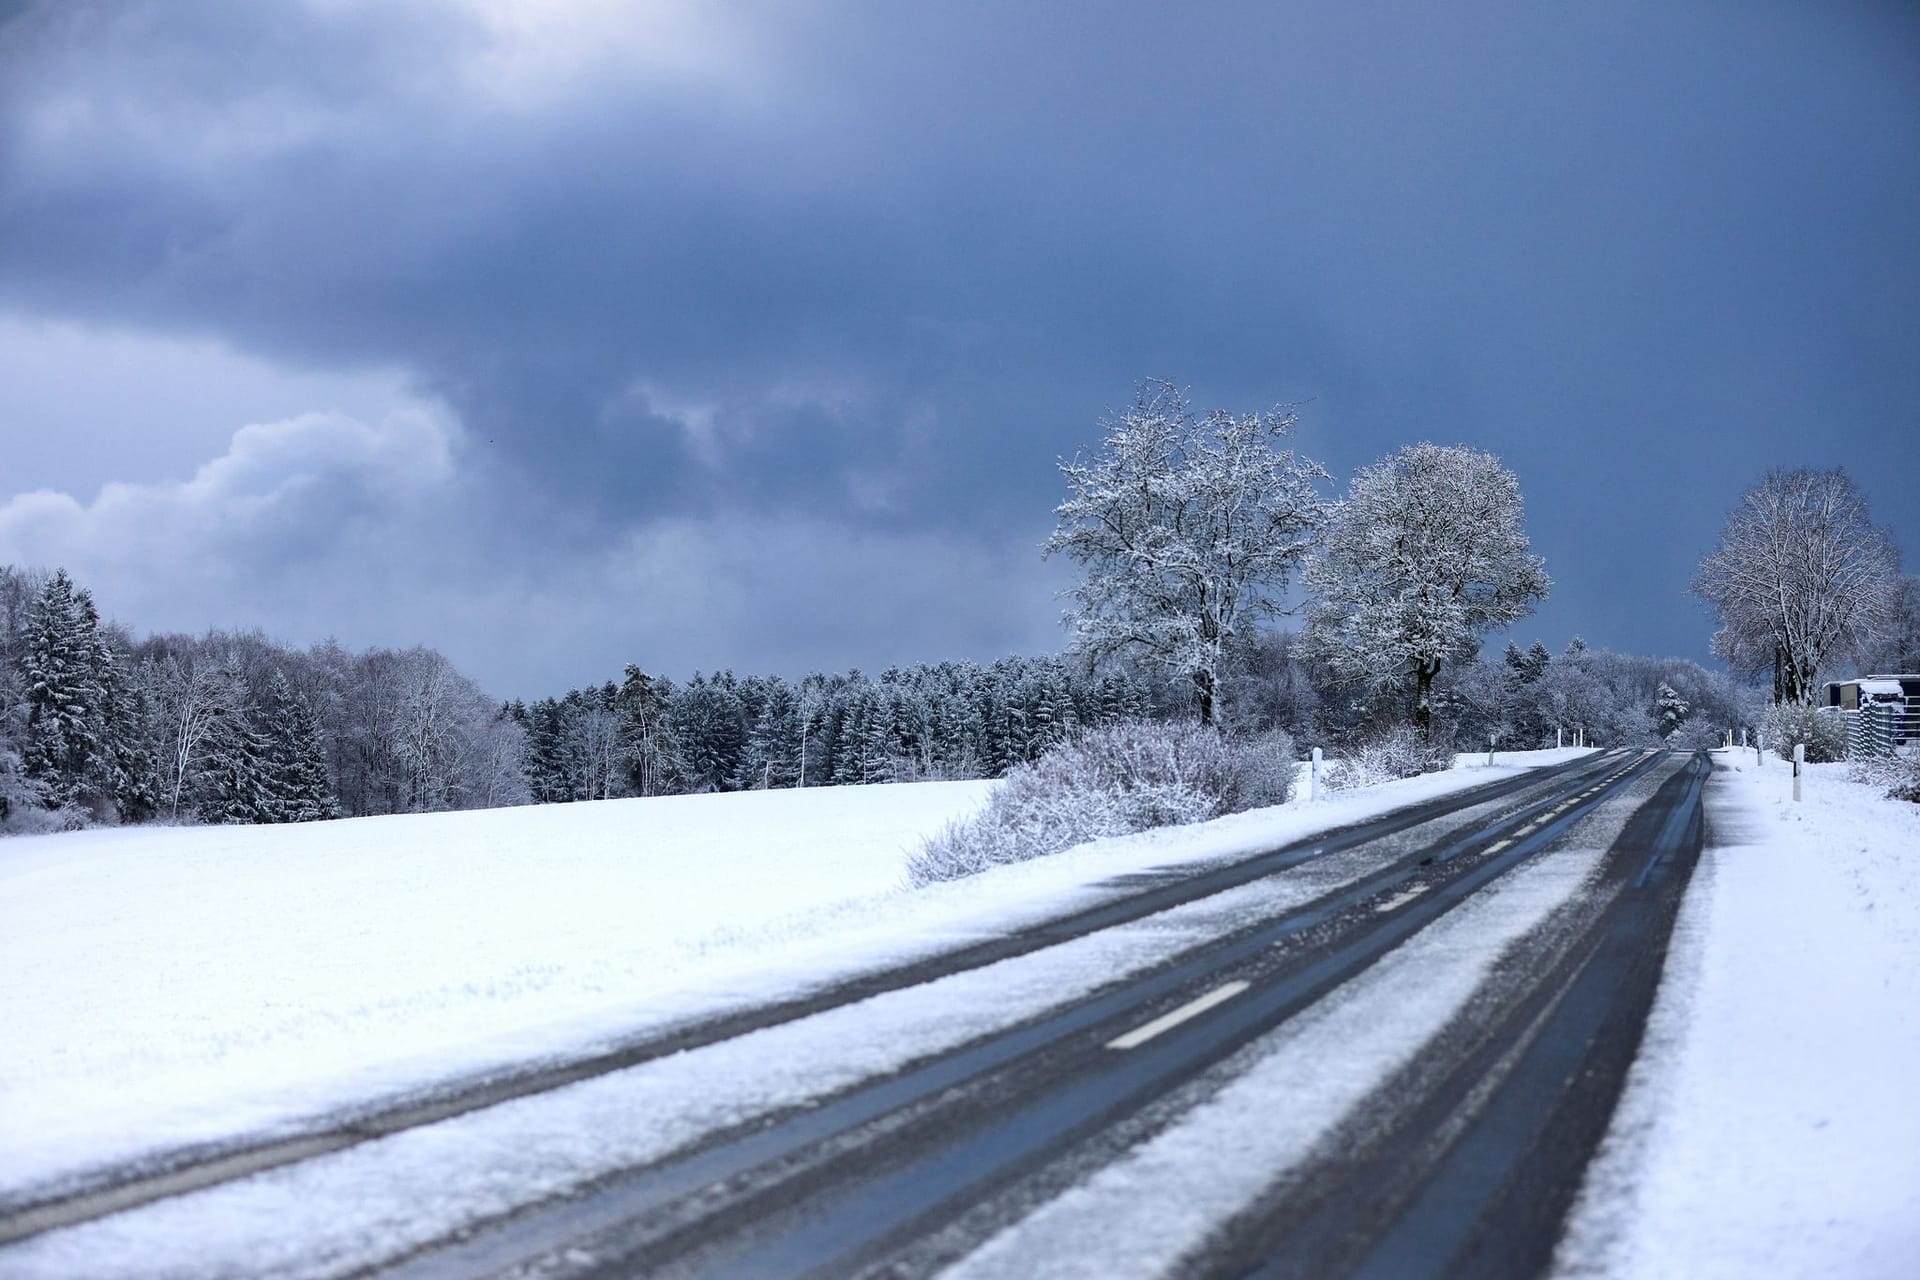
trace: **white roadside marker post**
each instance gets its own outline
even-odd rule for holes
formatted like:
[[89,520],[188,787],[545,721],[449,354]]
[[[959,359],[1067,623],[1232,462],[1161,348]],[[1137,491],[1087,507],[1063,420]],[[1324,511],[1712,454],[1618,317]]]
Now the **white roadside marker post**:
[[1496,735],[1490,732],[1489,737],[1489,751],[1487,763],[1491,767],[1495,761],[1494,757],[1495,753]]
[[1309,800],[1317,800],[1320,787],[1320,779],[1323,755],[1322,748],[1316,746],[1311,749],[1310,781]]
[[1556,725],[1556,748],[1564,748],[1564,732],[1563,727]]
[[1801,777],[1805,753],[1805,743],[1796,743],[1794,748],[1793,767],[1793,800],[1798,803],[1802,798],[1802,790]]

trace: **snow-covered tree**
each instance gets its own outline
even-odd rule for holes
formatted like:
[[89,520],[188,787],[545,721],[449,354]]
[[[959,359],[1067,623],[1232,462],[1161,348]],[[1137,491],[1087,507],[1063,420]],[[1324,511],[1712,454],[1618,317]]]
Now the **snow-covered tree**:
[[315,718],[307,704],[295,691],[284,673],[276,668],[269,681],[262,718],[265,751],[263,766],[267,793],[266,820],[276,822],[307,822],[338,817],[338,807],[327,768],[326,753]]
[[1656,691],[1654,703],[1650,712],[1656,736],[1665,742],[1686,722],[1690,710],[1688,702],[1670,685],[1663,681]]
[[668,722],[678,748],[679,760],[688,788],[696,792],[723,791],[732,785],[746,741],[749,719],[737,679],[729,669],[707,678],[699,672],[668,701]]
[[1239,415],[1217,410],[1197,417],[1174,384],[1153,380],[1141,385],[1133,406],[1108,423],[1100,454],[1061,464],[1071,495],[1056,511],[1058,526],[1045,545],[1046,555],[1065,554],[1085,568],[1085,579],[1068,593],[1076,604],[1067,614],[1076,651],[1096,658],[1139,650],[1190,683],[1202,723],[1212,723],[1217,685],[1226,651],[1261,617],[1276,612],[1291,573],[1313,545],[1326,510],[1316,485],[1328,475],[1319,465],[1276,447],[1296,423],[1291,410]]
[[738,789],[775,788],[793,787],[800,781],[803,731],[799,699],[790,685],[777,678],[769,682],[759,712],[745,743],[735,784]]
[[479,687],[437,651],[417,647],[394,656],[396,705],[389,726],[392,756],[399,771],[402,810],[410,812],[428,812],[472,807],[475,795],[486,787],[491,754],[486,745],[498,709]]
[[73,809],[89,794],[99,795],[109,788],[90,785],[110,778],[101,779],[109,744],[105,741],[103,664],[111,660],[98,636],[98,618],[88,593],[76,587],[65,570],[56,570],[47,580],[30,615],[25,667],[27,734],[22,766],[48,809]]
[[1860,670],[1864,673],[1905,673],[1920,672],[1920,576],[1903,574],[1895,602],[1886,625],[1875,639],[1865,647],[1859,658]]
[[1303,580],[1313,596],[1305,645],[1343,677],[1384,689],[1413,679],[1415,722],[1423,734],[1431,735],[1434,682],[1446,662],[1473,653],[1480,635],[1526,617],[1551,587],[1542,559],[1530,553],[1518,480],[1492,453],[1421,442],[1357,472],[1344,499],[1337,506],[1323,547],[1308,563]]
[[208,823],[253,823],[274,821],[273,787],[267,768],[268,746],[251,713],[246,675],[238,654],[229,653],[211,676],[210,709],[206,729],[195,758],[191,783],[197,815]]
[[1900,599],[1899,553],[1886,530],[1872,523],[1866,497],[1856,489],[1843,468],[1821,471],[1802,468],[1771,470],[1730,513],[1716,549],[1702,560],[1692,588],[1719,614],[1721,626],[1714,638],[1714,652],[1735,669],[1756,674],[1772,669],[1776,701],[1811,703],[1817,690],[1820,670],[1831,658],[1866,645],[1886,628]]
[[191,781],[216,712],[216,698],[220,690],[215,663],[176,653],[160,658],[149,656],[140,666],[139,679],[148,692],[159,750],[158,775],[163,800],[171,817],[178,818],[183,801],[191,803]]

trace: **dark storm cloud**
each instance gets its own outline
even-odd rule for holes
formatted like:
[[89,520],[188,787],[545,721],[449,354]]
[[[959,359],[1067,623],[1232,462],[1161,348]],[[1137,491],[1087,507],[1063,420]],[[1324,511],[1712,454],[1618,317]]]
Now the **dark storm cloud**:
[[1496,449],[1520,472],[1559,593],[1538,629],[1632,647],[1701,652],[1707,627],[1681,597],[1690,566],[1739,490],[1774,462],[1854,465],[1910,550],[1920,550],[1920,514],[1911,488],[1879,483],[1871,460],[1912,444],[1920,389],[1912,348],[1920,320],[1920,26],[1906,6],[1246,6],[1244,11],[1014,5],[729,8],[714,64],[683,70],[615,58],[529,86],[488,80],[502,35],[462,4],[57,4],[0,28],[0,308],[223,338],[293,365],[397,365],[456,409],[470,464],[584,546],[667,517],[750,511],[880,530],[1045,528],[1059,488],[1051,460],[1095,439],[1095,419],[1148,374],[1191,382],[1200,401],[1246,407],[1308,398],[1301,445],[1340,473],[1417,438]]

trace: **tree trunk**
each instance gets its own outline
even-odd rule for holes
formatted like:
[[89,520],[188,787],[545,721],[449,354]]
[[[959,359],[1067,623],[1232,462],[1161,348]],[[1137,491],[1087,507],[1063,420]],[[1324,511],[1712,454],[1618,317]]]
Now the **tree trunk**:
[[1439,668],[1437,663],[1420,662],[1416,669],[1417,682],[1414,721],[1417,730],[1423,742],[1430,741],[1432,732],[1432,687]]
[[1196,692],[1201,724],[1210,728],[1214,723],[1215,682],[1213,673],[1205,670],[1195,670],[1191,676]]

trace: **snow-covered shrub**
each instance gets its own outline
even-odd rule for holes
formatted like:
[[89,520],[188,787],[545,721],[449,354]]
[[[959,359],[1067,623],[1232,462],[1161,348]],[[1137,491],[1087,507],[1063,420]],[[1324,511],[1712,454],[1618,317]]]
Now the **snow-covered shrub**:
[[1202,821],[1228,813],[1284,802],[1291,794],[1294,754],[1292,741],[1283,731],[1237,741],[1194,723],[1163,724],[1131,720],[1079,734],[1030,764],[1015,767],[994,789],[984,810],[970,819],[953,823],[909,859],[909,873],[915,886],[959,878],[995,866],[1049,855],[1088,841],[1163,826]]
[[1782,759],[1792,760],[1795,743],[1806,744],[1805,759],[1809,762],[1835,762],[1845,759],[1847,752],[1847,732],[1843,716],[1835,710],[1794,703],[1781,703],[1773,706],[1766,713],[1763,728],[1767,741]]
[[1909,754],[1886,758],[1868,759],[1855,762],[1849,772],[1853,780],[1881,789],[1888,798],[1913,803],[1920,804],[1920,755]]
[[1330,790],[1351,789],[1442,770],[1451,766],[1452,752],[1450,747],[1423,739],[1411,725],[1397,725],[1372,738],[1356,743],[1328,768],[1326,784]]
[[1662,745],[1671,750],[1682,751],[1694,751],[1721,747],[1725,740],[1725,731],[1711,724],[1697,720],[1689,720],[1662,741]]
[[40,789],[26,775],[18,752],[5,739],[0,739],[0,834],[41,834],[72,829],[84,824],[85,811],[76,807],[65,810],[51,810],[46,807]]

